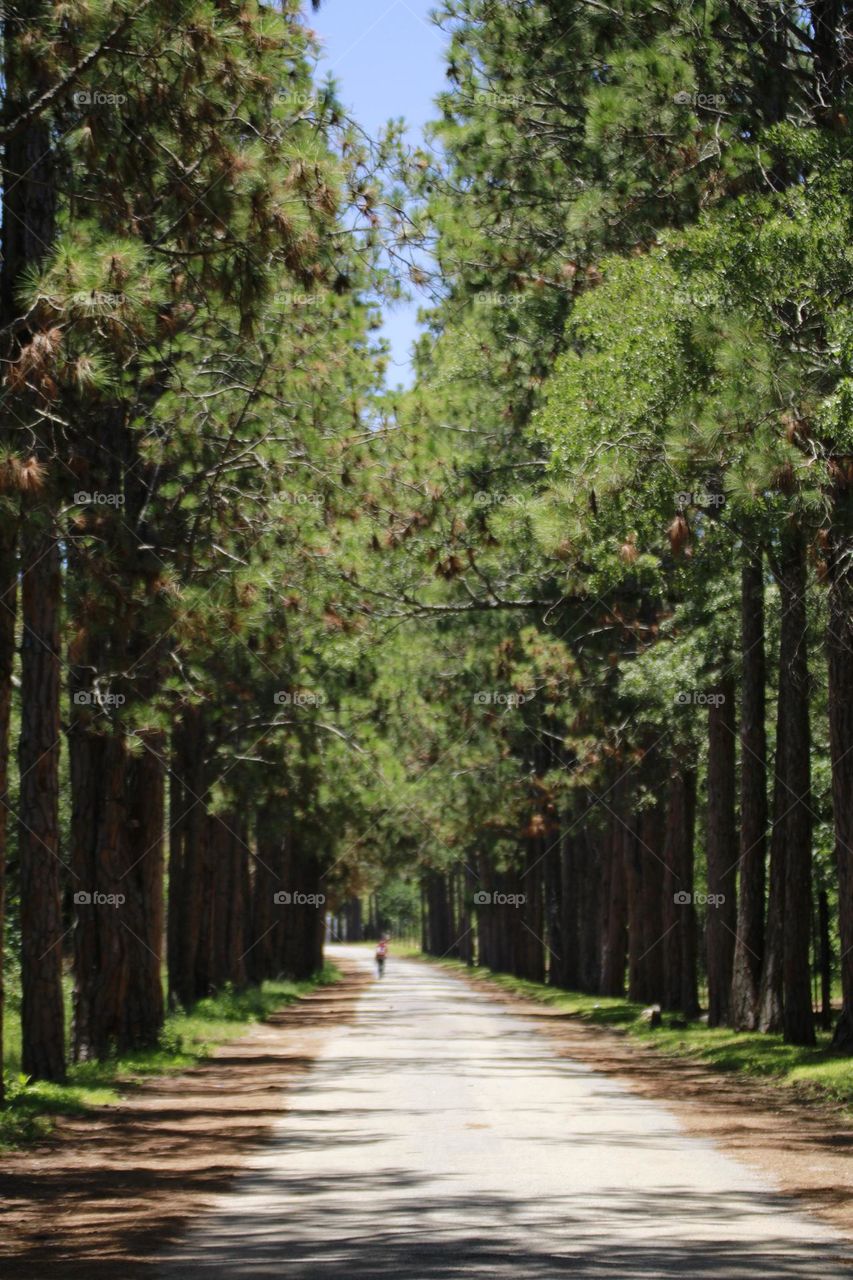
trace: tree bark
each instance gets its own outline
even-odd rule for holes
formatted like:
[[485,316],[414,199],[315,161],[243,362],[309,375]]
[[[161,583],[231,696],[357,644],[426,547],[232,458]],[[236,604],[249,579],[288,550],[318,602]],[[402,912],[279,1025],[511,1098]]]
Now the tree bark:
[[277,972],[277,959],[281,944],[277,935],[281,926],[274,908],[274,893],[281,888],[283,871],[284,839],[282,818],[276,806],[268,803],[258,808],[255,827],[257,856],[255,862],[252,890],[252,912],[251,948],[247,957],[249,976],[256,983],[275,977]]
[[[5,1022],[5,983],[4,979],[6,908],[6,874],[9,805],[8,790],[10,724],[12,700],[12,679],[14,662],[17,589],[17,522],[7,513],[0,527],[0,1064],[4,1061],[3,1053]],[[5,1104],[4,1075],[0,1068],[0,1108]]]
[[788,791],[785,781],[785,738],[787,730],[787,705],[789,698],[789,689],[786,683],[780,683],[777,701],[772,822],[770,841],[770,872],[764,949],[757,1021],[758,1029],[764,1032],[781,1033],[783,1024],[783,966],[785,909],[786,815],[788,804]]
[[783,964],[783,1029],[786,1042],[808,1046],[815,1043],[810,974],[811,884],[812,880],[809,691],[806,596],[807,576],[805,539],[798,529],[786,537],[780,568],[782,613],[780,639],[780,682],[785,681],[789,688],[788,727],[785,738],[785,772],[787,813],[785,819],[787,854],[785,866],[785,910]]
[[837,1048],[853,1054],[853,492],[845,487],[833,491],[833,518],[829,550],[829,593],[826,643],[828,663],[828,705],[835,849],[839,894],[839,927],[841,960],[842,1007],[832,1043]]
[[21,783],[19,837],[21,876],[22,986],[22,1070],[32,1078],[59,1081],[66,1079],[62,980],[62,948],[61,869],[58,822],[60,730],[59,706],[60,686],[59,631],[60,557],[56,531],[49,511],[30,512],[23,526],[21,595],[23,623],[21,693],[22,717],[18,756]]
[[[36,421],[34,453],[46,471],[43,492],[24,505],[21,544],[21,609],[23,621],[21,687],[22,720],[18,757],[21,778],[19,840],[21,875],[22,978],[22,1068],[32,1078],[60,1081],[65,1078],[64,1018],[62,992],[62,934],[58,819],[60,704],[59,631],[61,568],[56,513],[53,435],[49,420],[40,416],[41,401],[31,392],[21,413],[3,423],[7,440],[21,420]],[[25,272],[41,262],[54,243],[56,227],[55,153],[48,118],[39,116],[7,138],[3,164],[3,249],[0,276],[0,318],[5,326],[19,315],[18,292]],[[34,72],[33,58],[23,59],[20,48],[38,31],[43,13],[36,0],[23,0],[4,21],[4,117],[14,120],[31,96],[48,87],[50,71],[44,58]],[[23,332],[17,336],[22,347],[33,335]]]
[[736,768],[735,686],[733,678],[726,676],[714,689],[715,704],[709,705],[708,728],[708,833],[707,837],[708,895],[718,900],[709,902],[706,929],[708,989],[708,1026],[724,1025],[729,1019],[737,913],[736,884],[738,853],[735,804]]
[[664,878],[664,991],[662,1001],[667,1008],[681,1011],[688,1019],[698,1015],[696,959],[696,918],[693,897],[694,873],[694,830],[696,778],[693,770],[674,767],[669,780],[667,802],[667,830],[664,857],[666,868]]
[[740,815],[740,875],[731,1003],[731,1025],[737,1030],[755,1030],[757,1023],[764,941],[767,822],[767,761],[765,693],[766,671],[765,654],[763,561],[759,552],[749,557],[742,570],[741,605],[741,659],[742,663],[740,717],[741,760]]
[[205,913],[210,908],[205,847],[207,816],[204,803],[205,787],[204,753],[206,746],[202,711],[197,707],[187,707],[184,712],[179,733],[173,737],[173,747],[178,750],[171,767],[180,780],[181,813],[177,816],[180,832],[180,879],[179,892],[170,884],[169,911],[175,913],[175,973],[170,985],[178,1002],[186,1007],[208,992],[209,955],[202,964],[199,950],[210,943],[210,930],[205,927]]
[[143,744],[142,752],[130,759],[127,775],[125,862],[122,883],[127,885],[127,908],[125,916],[129,962],[126,1002],[120,1035],[121,1048],[151,1047],[158,1042],[165,1015],[162,976],[164,937],[164,850],[166,734],[158,730],[139,730],[137,736]]
[[625,970],[627,954],[628,923],[627,908],[627,892],[624,853],[624,839],[622,825],[613,817],[608,827],[605,842],[605,861],[607,868],[606,892],[603,896],[605,926],[602,942],[600,993],[605,995],[622,996],[625,991]]

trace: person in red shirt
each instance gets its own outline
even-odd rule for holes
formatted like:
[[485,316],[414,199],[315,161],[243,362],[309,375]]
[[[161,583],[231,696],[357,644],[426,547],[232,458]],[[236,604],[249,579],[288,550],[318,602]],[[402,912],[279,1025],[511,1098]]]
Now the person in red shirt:
[[382,978],[384,974],[385,961],[387,956],[388,948],[388,942],[387,935],[383,934],[378,943],[376,949],[375,956],[377,968],[377,977]]

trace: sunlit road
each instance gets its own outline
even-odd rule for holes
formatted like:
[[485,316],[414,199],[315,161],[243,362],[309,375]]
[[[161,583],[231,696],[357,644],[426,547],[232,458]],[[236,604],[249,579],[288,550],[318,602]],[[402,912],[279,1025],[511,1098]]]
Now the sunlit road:
[[[437,1280],[450,1277],[603,1280],[661,1277],[759,1280],[851,1276],[853,1254],[825,1227],[794,1209],[755,1174],[705,1141],[685,1135],[673,1115],[614,1081],[557,1056],[549,1039],[528,1022],[460,980],[415,962],[390,960],[385,979],[367,989],[354,1022],[332,1033],[314,1067],[290,1095],[289,1109],[269,1142],[210,1213],[198,1221],[161,1277],[165,1280],[278,1278],[288,1280]],[[365,951],[332,948],[367,965]]]

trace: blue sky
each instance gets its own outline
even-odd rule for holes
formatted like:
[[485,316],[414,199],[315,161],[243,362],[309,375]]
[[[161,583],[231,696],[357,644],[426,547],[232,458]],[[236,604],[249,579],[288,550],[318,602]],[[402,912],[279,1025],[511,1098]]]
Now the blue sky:
[[[429,22],[428,15],[436,0],[325,0],[318,12],[309,12],[308,22],[321,38],[324,53],[318,68],[319,80],[331,72],[339,85],[341,99],[368,133],[374,137],[389,118],[405,118],[412,144],[419,141],[424,124],[436,115],[431,102],[446,83],[443,56],[445,35]],[[417,302],[399,305],[387,313],[383,334],[391,342],[392,362],[387,379],[390,386],[410,383],[409,352],[417,331]]]

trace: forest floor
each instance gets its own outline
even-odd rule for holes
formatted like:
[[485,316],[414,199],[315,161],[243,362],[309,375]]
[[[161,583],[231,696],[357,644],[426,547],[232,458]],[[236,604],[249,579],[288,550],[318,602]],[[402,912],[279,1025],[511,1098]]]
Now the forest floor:
[[[314,992],[183,1074],[142,1080],[116,1105],[61,1120],[47,1142],[0,1158],[0,1272],[8,1280],[155,1280],[166,1258],[180,1258],[176,1276],[249,1276],[319,1275],[454,1276],[459,1243],[444,1238],[470,1151],[501,1142],[500,1158],[483,1162],[489,1177],[509,1177],[519,1213],[527,1158],[543,1187],[558,1186],[566,1204],[554,1218],[572,1222],[600,1162],[625,1197],[613,1203],[614,1232],[640,1230],[652,1205],[658,1234],[618,1255],[619,1275],[740,1275],[754,1250],[749,1276],[818,1274],[797,1258],[809,1239],[805,1212],[853,1238],[853,1127],[837,1108],[805,1101],[758,1078],[722,1075],[699,1063],[672,1059],[612,1028],[595,1026],[489,982],[391,958],[385,984],[371,984],[369,955],[348,948],[334,957],[344,979]],[[523,1071],[529,1074],[537,1107],[542,1090],[554,1089],[554,1116],[526,1138],[505,1126],[539,1124],[528,1105],[515,1120],[498,1097]],[[794,1234],[784,1270],[764,1270],[766,1255],[750,1233],[771,1231]],[[689,1193],[692,1226],[670,1255],[667,1232],[683,1232],[683,1217],[669,1222],[669,1200]],[[414,1234],[436,1238],[436,1255],[408,1256],[403,1227],[411,1214]],[[560,1260],[529,1252],[524,1277],[563,1274]],[[466,1197],[458,1229],[473,1236],[482,1199]],[[371,1205],[364,1232],[349,1230],[353,1194]],[[497,1275],[495,1257],[478,1238],[471,1263]],[[702,1243],[702,1214],[717,1222],[718,1242]],[[302,1236],[313,1221],[320,1225],[320,1244],[309,1246]],[[510,1220],[492,1190],[498,1233]],[[193,1255],[193,1223],[211,1256]],[[710,1179],[717,1168],[719,1184],[689,1191],[691,1179]],[[334,1091],[350,1089],[356,1103],[341,1110]],[[341,1268],[341,1248],[352,1251],[354,1266]],[[454,1122],[461,1100],[476,1112]],[[824,1275],[851,1274],[844,1259]],[[526,1202],[546,1212],[542,1190]],[[427,1173],[441,1191],[426,1199]],[[413,1145],[401,1165],[399,1141]],[[548,1161],[566,1161],[555,1177]],[[590,1132],[600,1112],[603,1133]],[[217,1212],[227,1229],[217,1235]]]
[[128,1280],[151,1275],[151,1258],[179,1237],[187,1222],[210,1197],[227,1187],[246,1155],[270,1129],[286,1105],[286,1089],[308,1071],[327,1034],[351,1016],[369,977],[350,964],[339,981],[315,989],[184,1072],[140,1079],[124,1087],[120,1101],[59,1119],[48,1137],[33,1147],[0,1154],[0,1272],[5,1280]]

